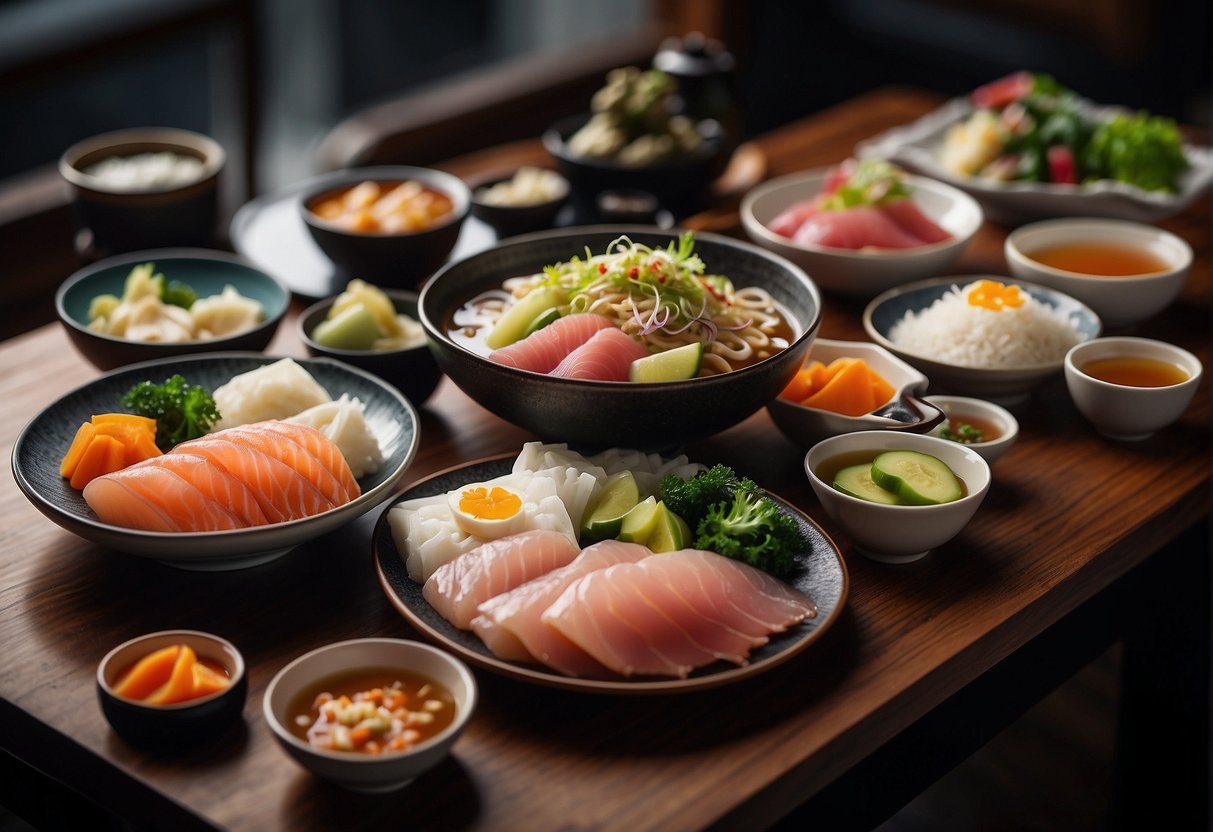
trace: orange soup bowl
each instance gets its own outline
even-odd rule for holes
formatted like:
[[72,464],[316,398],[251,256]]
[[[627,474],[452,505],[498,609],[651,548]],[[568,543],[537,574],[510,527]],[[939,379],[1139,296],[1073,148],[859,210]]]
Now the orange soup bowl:
[[1072,348],[1065,357],[1064,370],[1066,384],[1076,408],[1103,436],[1123,440],[1142,440],[1178,420],[1187,409],[1200,383],[1204,371],[1197,356],[1172,344],[1152,339],[1129,337],[1106,337],[1095,339]]
[[1144,223],[1100,218],[1063,218],[1032,223],[1018,228],[1006,238],[1004,251],[1012,276],[1061,291],[1089,306],[1098,314],[1105,327],[1112,329],[1131,327],[1158,314],[1177,298],[1188,277],[1193,257],[1191,246],[1177,235]]

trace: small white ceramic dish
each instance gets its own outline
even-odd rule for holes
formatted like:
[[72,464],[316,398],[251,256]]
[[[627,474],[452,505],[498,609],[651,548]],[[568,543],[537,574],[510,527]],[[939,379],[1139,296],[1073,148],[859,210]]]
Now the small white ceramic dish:
[[[1000,182],[952,174],[939,161],[948,128],[971,115],[973,107],[967,96],[956,98],[912,123],[888,130],[862,142],[856,148],[856,157],[886,159],[902,165],[909,170],[947,182],[969,193],[981,203],[988,219],[1004,223],[1015,223],[1042,218],[1068,216],[1097,216],[1151,222],[1177,214],[1193,203],[1213,183],[1213,148],[1185,144],[1183,151],[1191,167],[1180,177],[1178,193],[1146,191],[1134,186],[1109,180],[1079,185],[1026,182]],[[1103,106],[1078,98],[1079,111],[1094,121],[1107,121],[1125,109]]]
[[[1200,383],[1203,372],[1201,362],[1190,352],[1168,343],[1151,339],[1128,337],[1109,337],[1098,339],[1076,346],[1067,353],[1064,364],[1066,384],[1075,405],[1082,415],[1105,437],[1123,440],[1142,440],[1179,419],[1188,407]],[[1140,387],[1117,384],[1095,378],[1081,369],[1090,362],[1111,357],[1133,357],[1157,360],[1177,366],[1189,376],[1182,382],[1161,387]]]
[[994,403],[975,398],[943,395],[926,396],[926,401],[942,410],[948,417],[946,421],[933,429],[931,435],[940,436],[951,422],[965,423],[976,419],[993,425],[998,433],[992,437],[981,441],[963,443],[983,457],[988,463],[992,463],[1006,452],[1015,443],[1019,432],[1018,420],[1006,409]]
[[[1095,218],[1063,218],[1028,224],[1013,231],[1006,239],[1004,249],[1010,271],[1016,277],[1062,291],[1091,307],[1108,328],[1128,327],[1150,318],[1164,309],[1178,296],[1188,277],[1193,257],[1192,247],[1178,236],[1154,226],[1130,221]],[[1052,247],[1069,244],[1118,245],[1146,251],[1166,264],[1163,270],[1132,276],[1102,276],[1075,272],[1049,266],[1033,258],[1033,254]]]
[[920,176],[908,176],[907,181],[914,190],[913,199],[924,214],[953,235],[953,239],[913,249],[876,249],[852,250],[802,245],[771,230],[770,223],[784,210],[795,203],[811,199],[819,194],[831,168],[821,168],[772,179],[745,194],[740,209],[742,225],[752,241],[800,265],[823,290],[852,296],[871,297],[894,286],[944,271],[963,251],[982,224],[982,209],[972,197],[950,185]]
[[[816,445],[806,454],[804,465],[810,484],[826,512],[870,559],[888,563],[908,563],[919,559],[956,536],[970,520],[984,499],[991,481],[989,465],[976,451],[963,445],[928,435],[897,433],[886,431],[864,431],[827,438]],[[836,489],[818,474],[823,464],[838,456],[861,452],[880,452],[894,450],[918,451],[939,458],[964,483],[966,495],[954,502],[922,506],[881,504],[851,496]]]
[[806,448],[826,437],[856,431],[878,429],[925,433],[943,421],[944,412],[921,397],[929,385],[926,376],[882,347],[872,343],[834,340],[817,338],[812,344],[805,362],[817,361],[827,365],[841,356],[863,359],[869,368],[883,377],[895,390],[894,399],[871,413],[854,417],[803,405],[780,398],[772,400],[766,407],[773,421],[788,438]]
[[[479,691],[471,671],[458,659],[434,647],[414,641],[382,638],[370,638],[338,642],[318,648],[295,659],[280,670],[270,682],[263,699],[263,714],[278,743],[295,761],[315,775],[357,792],[382,793],[400,789],[444,759],[467,724],[476,706]],[[453,696],[456,710],[454,721],[438,734],[405,751],[373,755],[330,751],[313,747],[293,734],[287,726],[288,710],[297,696],[316,682],[347,672],[375,668],[399,669],[426,677],[445,687]]]
[[990,279],[1003,283],[1014,283],[1037,300],[1049,306],[1070,320],[1082,341],[1097,337],[1102,333],[1102,324],[1097,314],[1086,305],[1061,292],[1027,282],[998,276],[958,276],[923,280],[890,290],[873,299],[863,311],[863,326],[872,340],[925,373],[933,387],[946,392],[990,399],[1003,404],[1021,401],[1027,398],[1033,388],[1061,373],[1063,354],[1059,354],[1055,360],[1039,364],[993,369],[950,363],[900,347],[889,339],[889,332],[908,312],[921,313],[954,287],[964,287],[977,280]]

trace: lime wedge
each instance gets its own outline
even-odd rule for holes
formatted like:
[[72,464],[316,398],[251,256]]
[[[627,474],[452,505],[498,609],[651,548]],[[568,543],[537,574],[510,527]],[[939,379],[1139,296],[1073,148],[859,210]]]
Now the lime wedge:
[[690,544],[692,536],[689,526],[680,516],[667,508],[663,502],[658,502],[657,506],[655,526],[645,545],[656,553],[681,550],[685,548]]
[[650,537],[657,524],[659,515],[658,502],[655,496],[650,496],[637,504],[622,518],[620,531],[617,538],[621,541],[644,544]]
[[526,332],[529,325],[543,312],[564,302],[565,298],[563,291],[557,287],[544,285],[534,289],[506,309],[487,336],[485,342],[490,349],[498,349],[520,340]]
[[560,317],[560,311],[555,307],[550,307],[535,317],[526,328],[523,334],[523,338],[549,325]]
[[620,533],[624,516],[640,502],[639,488],[631,471],[624,471],[609,476],[598,496],[587,508],[582,522],[581,537],[594,541],[617,538]]
[[629,369],[629,380],[633,382],[658,382],[682,380],[693,378],[698,375],[702,361],[704,347],[701,342],[696,342],[638,359],[632,362]]
[[363,304],[359,303],[345,309],[333,317],[323,321],[312,330],[311,337],[316,343],[331,349],[358,350],[370,350],[379,336],[379,328],[373,315]]

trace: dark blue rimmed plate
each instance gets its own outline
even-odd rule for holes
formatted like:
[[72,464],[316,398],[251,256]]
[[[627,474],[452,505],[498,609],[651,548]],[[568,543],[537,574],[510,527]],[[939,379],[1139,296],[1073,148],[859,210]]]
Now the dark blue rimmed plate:
[[229,531],[186,533],[151,532],[114,526],[99,521],[82,497],[59,474],[59,464],[80,425],[98,413],[122,411],[120,397],[141,380],[160,382],[178,372],[189,382],[213,390],[236,375],[276,361],[281,357],[250,353],[217,353],[148,362],[113,371],[61,397],[32,419],[17,438],[11,459],[15,482],[33,505],[58,525],[99,545],[187,569],[210,571],[238,569],[270,561],[299,545],[348,523],[386,499],[411,463],[418,445],[418,417],[412,404],[393,388],[367,373],[329,359],[296,359],[335,399],[345,392],[365,403],[367,421],[379,442],[385,461],[379,471],[358,480],[363,493],[351,502],[315,516],[289,522]]
[[810,550],[801,556],[801,568],[787,581],[817,604],[817,616],[772,637],[768,643],[751,652],[749,664],[740,667],[723,661],[698,669],[684,679],[641,677],[633,679],[603,680],[565,676],[542,666],[498,659],[474,633],[458,629],[440,616],[422,596],[422,585],[410,579],[389,527],[388,514],[393,505],[406,500],[444,493],[470,482],[480,482],[510,473],[516,454],[510,456],[478,461],[439,472],[412,485],[382,510],[372,537],[372,547],[380,582],[390,602],[422,636],[456,654],[469,663],[518,680],[575,691],[614,694],[678,693],[720,686],[769,670],[803,651],[833,624],[843,608],[848,590],[848,575],[839,549],[816,523],[789,503],[771,495],[799,523],[810,541]]

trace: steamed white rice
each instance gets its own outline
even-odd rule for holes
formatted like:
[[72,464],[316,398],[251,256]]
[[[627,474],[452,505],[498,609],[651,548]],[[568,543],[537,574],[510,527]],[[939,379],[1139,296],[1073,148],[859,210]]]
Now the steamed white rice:
[[1007,307],[997,311],[969,304],[965,295],[978,284],[974,282],[963,287],[954,286],[933,304],[917,313],[910,311],[889,330],[888,339],[902,350],[944,363],[983,369],[1008,369],[1060,362],[1068,350],[1083,338],[1068,317],[1022,291],[1025,303],[1018,307]]

